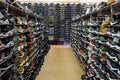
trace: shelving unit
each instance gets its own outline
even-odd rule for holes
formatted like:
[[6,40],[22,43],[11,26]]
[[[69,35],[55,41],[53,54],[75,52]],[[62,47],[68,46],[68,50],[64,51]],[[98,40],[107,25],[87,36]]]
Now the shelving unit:
[[0,58],[0,79],[3,80],[35,80],[36,75],[39,73],[40,69],[41,68],[44,61],[44,57],[48,52],[50,48],[50,47],[48,44],[48,32],[46,27],[44,24],[44,18],[40,16],[37,15],[19,8],[11,4],[9,4],[5,2],[0,1],[0,8],[1,16],[4,16],[0,18]]
[[80,4],[73,4],[67,3],[69,4],[52,3],[38,3],[34,2],[36,3],[23,3],[24,7],[26,6],[33,11],[39,15],[44,16],[45,24],[47,27],[48,25],[49,37],[49,43],[52,44],[64,44],[64,42],[67,43],[69,43],[70,38],[70,34],[71,22],[72,17],[78,15],[80,12],[81,14],[82,9],[81,11],[82,5]]
[[48,21],[49,25],[48,23],[49,27],[49,41],[54,41],[55,37],[54,39],[55,35],[54,37],[55,30],[54,26],[55,28],[55,5],[52,3],[50,3],[48,9],[48,16],[49,18],[48,19],[49,23]]
[[70,33],[71,21],[71,8],[69,2],[67,5],[66,3],[65,10],[65,23],[64,21],[65,29],[64,27],[65,32],[64,39],[65,37],[65,42],[69,42],[70,38]]
[[99,10],[91,12],[88,14],[86,14],[81,16],[77,16],[72,19],[71,32],[71,46],[72,46],[75,53],[75,54],[80,62],[81,66],[83,67],[86,72],[86,73],[84,76],[84,80],[99,80],[97,79],[104,80],[109,80],[116,79],[114,80],[120,79],[120,67],[119,69],[120,63],[120,56],[119,52],[120,48],[119,43],[120,38],[119,34],[120,28],[119,20],[120,12],[120,2],[116,3],[114,3],[103,8]]

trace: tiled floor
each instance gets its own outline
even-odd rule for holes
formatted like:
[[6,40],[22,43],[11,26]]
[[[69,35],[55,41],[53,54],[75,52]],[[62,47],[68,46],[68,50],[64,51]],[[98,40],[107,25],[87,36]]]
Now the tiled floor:
[[39,74],[36,79],[37,80],[81,80],[81,76],[84,72],[80,66],[78,61],[73,53],[72,48],[69,46],[62,46],[52,45],[50,50],[47,56],[45,57],[45,61],[43,66]]

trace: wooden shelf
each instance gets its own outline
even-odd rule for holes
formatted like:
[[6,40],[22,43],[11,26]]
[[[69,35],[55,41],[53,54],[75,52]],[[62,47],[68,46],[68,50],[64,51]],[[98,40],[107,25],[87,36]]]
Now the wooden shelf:
[[9,4],[2,1],[0,1],[0,9],[6,9],[7,10],[8,8],[8,12],[11,14],[15,15],[15,16],[28,17],[28,19],[34,19],[35,21],[35,19],[39,20],[44,19],[36,14],[30,13],[32,12],[27,12],[23,10],[18,8],[19,7],[14,7],[14,6]]
[[103,8],[99,10],[86,14],[78,18],[71,19],[73,20],[71,21],[75,21],[83,19],[84,20],[90,19],[90,16],[94,17],[98,16],[109,15],[111,14],[111,8],[112,8],[114,13],[120,11],[120,2],[116,3],[114,3]]

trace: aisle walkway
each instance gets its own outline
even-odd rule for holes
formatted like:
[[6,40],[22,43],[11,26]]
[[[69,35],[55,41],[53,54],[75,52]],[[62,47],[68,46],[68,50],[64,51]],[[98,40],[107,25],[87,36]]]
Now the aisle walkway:
[[35,80],[82,80],[80,79],[82,74],[83,74],[83,71],[80,66],[78,61],[74,55],[71,47],[69,46],[57,46],[53,45],[55,46],[51,46],[51,49],[48,54],[45,58],[45,61],[41,71],[37,77],[37,79]]

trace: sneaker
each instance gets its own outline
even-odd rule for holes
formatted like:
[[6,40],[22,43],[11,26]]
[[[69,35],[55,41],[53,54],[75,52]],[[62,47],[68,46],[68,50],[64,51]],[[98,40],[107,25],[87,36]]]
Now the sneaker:
[[22,49],[20,52],[19,50],[19,57],[24,57],[25,53]]
[[18,26],[18,32],[23,33],[23,29],[22,26]]
[[100,36],[99,39],[101,42],[107,42],[107,38],[109,37],[106,37]]
[[104,27],[108,27],[109,26],[111,21],[110,18],[111,17],[107,17],[102,23],[102,29]]
[[14,18],[17,24],[22,24],[21,17],[15,16],[14,17]]
[[81,78],[83,80],[87,80],[88,78],[89,77],[85,74],[86,75],[82,75]]
[[82,61],[86,64],[87,64],[88,58],[88,57],[84,52],[82,55]]
[[3,61],[5,57],[4,53],[3,53],[1,54],[0,55],[0,62],[2,62]]
[[107,63],[110,69],[116,73],[119,74],[120,72],[120,70],[119,65],[111,60],[107,60]]
[[119,37],[120,39],[120,33],[116,33],[116,34],[111,33],[111,36],[114,37]]
[[11,50],[8,49],[6,50],[2,53],[1,52],[0,58],[0,62],[1,62],[11,57],[12,57],[13,53],[12,54]]
[[94,40],[98,40],[99,39],[98,35],[94,34],[91,34],[91,39]]
[[105,53],[110,59],[116,62],[120,61],[119,60],[117,53],[117,52],[112,51],[114,50],[109,49],[108,52]]
[[120,47],[118,43],[118,45],[112,45],[111,43],[107,42],[106,41],[106,46],[107,46],[118,51],[120,51]]
[[91,29],[88,29],[88,32],[94,33],[95,30]]
[[110,25],[111,26],[113,26],[119,23],[119,21],[112,22],[111,20]]
[[15,1],[15,3],[13,4],[15,7],[19,7],[17,8],[23,9],[23,7],[20,1]]
[[29,45],[34,44],[32,43],[34,42],[30,41],[26,43]]
[[95,74],[93,69],[91,68],[89,68],[87,72],[88,77],[93,77]]
[[89,47],[88,45],[87,50],[92,51],[92,47],[90,45]]
[[116,0],[108,0],[107,3],[109,5],[116,2],[114,1]]
[[107,79],[106,75],[99,71],[98,74],[99,74],[99,78],[97,79],[102,80],[107,80]]
[[114,37],[120,37],[120,28],[118,27],[112,27],[111,29],[110,27],[111,36]]
[[20,50],[24,48],[24,46],[22,42],[19,42],[18,45],[18,50]]
[[10,41],[9,44],[8,42],[6,46],[11,47],[13,47],[15,45],[14,42],[15,41]]
[[6,47],[0,39],[0,49],[5,48]]
[[116,42],[118,42],[118,38],[117,37],[111,38],[110,36],[109,41],[109,43],[112,45],[116,45]]
[[13,31],[9,31],[4,35],[6,36],[10,36],[14,35]]
[[0,38],[2,38],[6,37],[6,35],[2,33],[0,34]]
[[120,80],[120,78],[117,77],[112,71],[108,71],[107,76],[108,80]]
[[22,66],[18,68],[18,72],[19,74],[23,74],[25,70],[24,67],[25,66]]
[[[4,17],[3,13],[0,11],[0,19],[1,21]],[[4,12],[5,12],[5,11],[4,10]]]
[[106,42],[106,46],[113,48],[116,48],[116,45],[113,45],[108,42]]
[[13,65],[3,64],[4,65],[0,66],[0,75],[3,75],[5,71],[6,71],[12,67],[13,67]]
[[27,29],[28,32],[31,32],[31,28],[29,26]]
[[108,28],[102,28],[101,27],[100,32],[104,34],[108,34],[109,31]]
[[6,0],[7,3],[12,4],[16,2],[16,0]]
[[102,45],[100,45],[100,47],[101,51],[102,51],[106,52],[107,50],[106,46]]
[[95,61],[96,56],[93,54],[91,54],[89,58],[92,60],[90,61]]
[[21,34],[17,37],[20,37],[18,39],[19,41],[23,41],[24,39],[22,34]]
[[101,9],[107,6],[107,3],[106,2],[102,2],[98,4],[98,9],[97,10]]

